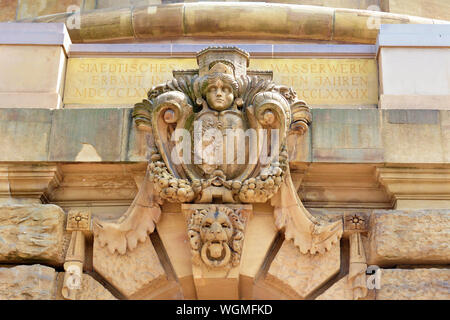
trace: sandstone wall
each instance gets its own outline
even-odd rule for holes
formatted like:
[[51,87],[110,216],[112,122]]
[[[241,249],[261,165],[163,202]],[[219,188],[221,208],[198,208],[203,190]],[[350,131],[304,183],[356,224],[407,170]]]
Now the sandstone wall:
[[[369,228],[363,239],[368,264],[381,266],[380,288],[368,291],[364,299],[390,300],[395,299],[450,299],[450,275],[448,267],[450,263],[449,240],[450,236],[450,210],[374,210],[367,213]],[[64,274],[54,268],[60,268],[68,242],[63,238],[65,212],[54,205],[4,205],[0,205],[0,299],[63,299],[61,292]],[[107,257],[105,249],[88,247],[86,257],[94,256],[94,279],[89,270],[85,270],[80,290],[76,292],[75,299],[117,299],[111,292],[120,297],[125,296],[132,299],[152,298],[183,298],[179,285],[166,275],[165,267],[160,264],[160,259],[149,242],[139,250],[116,261]],[[315,297],[319,299],[353,299],[353,290],[344,271],[348,256],[343,255],[339,261],[339,251],[324,256],[317,266],[303,259],[298,261],[294,246],[285,242],[268,270],[264,282],[257,282],[257,286],[274,292],[265,297],[279,297],[298,299]],[[345,217],[343,210],[316,209],[313,214],[320,211],[323,218],[334,220]],[[319,287],[305,287],[313,275],[320,275]],[[250,298],[262,297],[258,288]],[[274,223],[269,219],[264,219],[265,223]],[[102,255],[94,251],[104,250]],[[156,249],[160,252],[161,247],[157,245]],[[322,268],[320,273],[316,272],[318,268]],[[102,282],[95,280],[100,276]],[[108,283],[108,289],[103,285]]]
[[[302,65],[319,72],[326,67],[352,72],[371,64],[370,75],[363,79],[375,99],[353,101],[337,98],[325,102],[311,99],[312,126],[300,140],[295,136],[288,138],[291,174],[301,200],[313,215],[329,221],[344,220],[344,239],[324,256],[305,256],[275,228],[271,204],[254,204],[254,215],[249,224],[241,273],[232,278],[241,281],[239,296],[251,299],[356,299],[450,299],[449,278],[450,252],[450,130],[448,54],[447,28],[434,26],[398,28],[382,27],[382,38],[377,47],[329,45],[319,46],[257,44],[247,45],[258,58],[254,65],[261,69],[273,64],[274,75],[282,83],[292,84],[299,79],[297,67]],[[70,88],[105,92],[107,87],[95,72],[86,72],[86,65],[113,66],[133,64],[137,58],[156,69],[142,71],[156,78],[169,75],[177,65],[190,66],[198,46],[189,44],[137,45],[73,45],[63,24],[21,25],[21,32],[13,40],[14,24],[1,25],[0,79],[0,299],[63,299],[64,261],[77,253],[68,249],[71,236],[66,223],[69,210],[86,212],[103,221],[113,221],[121,217],[131,204],[145,176],[147,164],[147,142],[133,122],[131,106],[136,97],[120,102],[93,95],[93,99],[70,97]],[[122,256],[109,252],[86,232],[85,254],[77,259],[85,261],[81,288],[72,299],[196,299],[196,294],[184,217],[179,204],[163,203],[162,217],[151,237],[142,239],[140,247]],[[367,264],[381,267],[379,287],[366,292],[353,284],[355,265],[363,271],[358,277],[360,287],[371,277],[363,272]],[[357,227],[364,226],[357,244],[349,217],[361,217]],[[342,77],[329,72],[320,81],[338,81]],[[340,87],[334,84],[324,90],[337,94]],[[23,1],[29,5],[24,12],[32,12],[31,2]],[[359,254],[357,262],[352,261],[355,249]],[[105,79],[117,71],[103,74]],[[128,89],[136,89],[131,81]],[[97,79],[93,87],[89,81]],[[106,7],[109,3],[97,1]],[[304,87],[300,97],[306,94]]]

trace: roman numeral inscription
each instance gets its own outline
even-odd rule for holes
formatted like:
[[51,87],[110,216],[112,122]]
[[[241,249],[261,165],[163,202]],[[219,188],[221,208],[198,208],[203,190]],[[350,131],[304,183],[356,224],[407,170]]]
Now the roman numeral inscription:
[[[173,78],[172,71],[196,68],[196,59],[142,58],[70,58],[68,64],[64,99],[65,105],[132,105],[137,101],[146,97],[146,93],[155,85],[165,82]],[[310,106],[322,106],[345,105],[349,106],[376,105],[378,101],[378,79],[376,61],[372,59],[253,59],[251,69],[256,70],[273,70],[273,81],[293,88],[301,99],[308,101]]]

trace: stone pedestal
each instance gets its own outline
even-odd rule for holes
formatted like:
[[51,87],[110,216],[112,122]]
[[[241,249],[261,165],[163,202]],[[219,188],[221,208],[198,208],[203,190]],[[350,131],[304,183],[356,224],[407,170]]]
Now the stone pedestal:
[[0,28],[0,70],[2,70],[2,76],[0,80],[0,108],[40,108],[51,109],[62,108],[62,96],[64,85],[64,80],[68,49],[71,42],[65,24],[47,24],[25,23],[8,25],[1,23]]
[[450,33],[449,25],[381,25],[377,43],[379,50],[378,56],[380,75],[380,96],[379,107],[383,109],[450,109],[450,78],[448,72],[450,65],[449,55],[450,49],[447,38]]

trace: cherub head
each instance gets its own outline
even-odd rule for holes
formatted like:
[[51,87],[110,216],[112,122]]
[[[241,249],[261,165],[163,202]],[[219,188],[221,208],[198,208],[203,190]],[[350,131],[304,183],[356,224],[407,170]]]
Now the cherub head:
[[238,90],[238,84],[234,77],[232,68],[222,63],[216,63],[210,70],[209,74],[202,78],[200,88],[202,97],[205,97],[210,108],[217,111],[222,111],[228,109],[233,103]]

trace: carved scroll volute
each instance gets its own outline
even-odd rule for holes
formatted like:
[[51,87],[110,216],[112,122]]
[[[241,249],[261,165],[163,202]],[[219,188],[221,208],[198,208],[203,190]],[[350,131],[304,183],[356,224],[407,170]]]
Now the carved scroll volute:
[[184,129],[187,118],[193,113],[193,108],[186,94],[178,91],[170,91],[157,96],[153,101],[154,108],[152,116],[153,132],[159,152],[171,173],[177,178],[186,179],[189,170],[186,170],[185,163],[180,157],[180,152],[176,149],[177,145],[174,138],[174,133],[176,129]]
[[296,102],[291,105],[292,123],[291,121],[290,130],[291,132],[302,135],[306,133],[312,121],[312,116],[308,107],[305,102],[301,100],[297,100]]
[[152,118],[151,119],[152,113],[152,105],[150,101],[146,99],[141,102],[136,104],[133,110],[132,116],[133,116],[135,122],[138,129],[138,130],[146,132],[151,132],[152,128],[152,122],[151,124]]
[[[290,122],[290,110],[289,105],[286,99],[276,92],[261,92],[256,95],[251,106],[248,109],[253,111],[257,120],[258,126],[257,125],[258,140],[263,142],[270,151],[271,148],[268,164],[272,163],[279,155],[286,142],[287,126]],[[277,138],[277,141],[273,141],[272,138]],[[274,137],[271,133],[275,133]]]
[[280,132],[278,145],[281,146],[284,142],[286,138],[287,126],[290,122],[290,107],[288,102],[282,95],[277,92],[261,92],[256,95],[253,101],[254,111],[255,115],[263,129],[278,129]]

